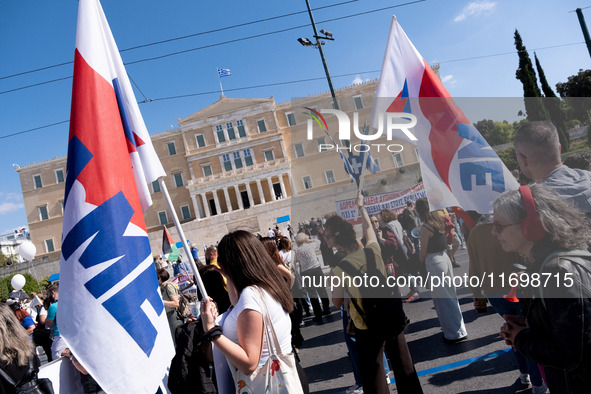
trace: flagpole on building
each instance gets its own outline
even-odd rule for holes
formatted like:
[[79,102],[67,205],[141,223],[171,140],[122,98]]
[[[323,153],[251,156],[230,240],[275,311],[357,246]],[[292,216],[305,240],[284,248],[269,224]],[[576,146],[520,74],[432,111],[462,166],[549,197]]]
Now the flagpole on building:
[[221,82],[221,78],[218,73],[218,78],[220,86],[221,92],[222,97],[223,95],[223,87]]
[[194,277],[197,281],[196,285],[197,285],[203,297],[203,300],[207,300],[208,296],[191,252],[190,247],[188,243],[183,230],[177,216],[163,177],[160,177],[158,180],[160,187],[166,202],[170,211],[176,228],[179,236],[183,245],[184,251],[188,258],[191,270],[193,271]]

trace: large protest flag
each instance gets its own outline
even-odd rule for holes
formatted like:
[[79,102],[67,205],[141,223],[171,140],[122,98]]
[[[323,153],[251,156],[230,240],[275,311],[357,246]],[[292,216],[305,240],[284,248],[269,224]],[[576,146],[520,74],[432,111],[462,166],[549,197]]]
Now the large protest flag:
[[[435,73],[418,52],[394,17],[393,17],[372,114],[372,126],[378,129],[385,123],[384,116],[385,112],[402,113],[411,113],[417,117],[417,124],[412,130],[417,140],[413,141],[407,140],[417,145],[421,172],[431,209],[437,209],[452,206],[459,206],[466,210],[475,210],[481,213],[491,212],[493,202],[503,191],[516,189],[518,184],[507,168],[454,101]],[[402,132],[395,136],[405,139]]]
[[171,336],[160,293],[142,210],[142,190],[135,186],[147,183],[146,175],[159,176],[159,162],[142,167],[143,175],[133,171],[142,163],[140,146],[151,146],[145,127],[137,130],[139,112],[132,113],[134,98],[110,30],[98,0],[80,0],[78,16],[64,208],[62,250],[60,272],[60,300],[56,324],[74,355],[106,392],[156,393],[174,354]]

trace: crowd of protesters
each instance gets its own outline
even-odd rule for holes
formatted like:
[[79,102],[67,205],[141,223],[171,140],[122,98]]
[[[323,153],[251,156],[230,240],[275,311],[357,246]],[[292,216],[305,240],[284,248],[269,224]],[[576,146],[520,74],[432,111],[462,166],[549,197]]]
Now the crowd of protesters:
[[[517,286],[484,286],[472,289],[475,310],[483,312],[489,302],[504,319],[499,329],[501,340],[512,347],[522,385],[532,385],[533,393],[584,393],[591,388],[591,254],[588,250],[591,242],[591,174],[582,157],[571,160],[575,169],[562,164],[556,128],[549,122],[529,122],[518,130],[515,142],[521,188],[501,194],[494,204],[493,214],[431,209],[426,197],[411,202],[398,214],[385,208],[377,215],[368,215],[361,192],[356,201],[362,224],[360,234],[350,222],[336,215],[313,218],[299,225],[296,234],[289,225],[284,235],[278,226],[270,227],[265,237],[240,230],[227,233],[216,245],[205,249],[205,265],[197,258],[196,264],[209,297],[204,300],[194,285],[195,279],[182,256],[174,264],[157,257],[155,261],[163,301],[177,351],[171,365],[169,387],[173,393],[185,392],[189,386],[202,393],[235,393],[248,386],[247,382],[277,354],[292,357],[294,367],[283,372],[290,393],[309,392],[307,379],[299,363],[298,349],[306,342],[300,330],[307,315],[313,324],[323,324],[326,316],[341,311],[343,333],[356,383],[346,393],[389,393],[387,373],[392,370],[399,393],[422,393],[422,389],[404,333],[408,320],[404,311],[404,302],[413,302],[421,296],[416,278],[453,276],[457,249],[468,248],[470,276],[520,272],[534,278],[543,274],[554,279],[542,286],[532,280]],[[90,392],[101,392],[97,385],[90,388],[91,377],[75,359],[60,336],[56,314],[60,286],[52,284],[43,295],[31,295],[31,302],[11,300],[0,306],[0,368],[17,380],[27,373],[29,362],[38,367],[34,344],[43,348],[49,361],[66,356],[80,372]],[[441,339],[450,345],[469,338],[452,280],[429,288],[442,334]],[[410,292],[404,295],[391,286],[358,287],[346,282],[332,289],[330,296],[319,278],[327,276],[352,277],[365,274],[374,276],[383,285],[388,277],[407,276]],[[184,294],[194,289],[201,307],[183,315]],[[0,392],[12,393],[0,379]]]

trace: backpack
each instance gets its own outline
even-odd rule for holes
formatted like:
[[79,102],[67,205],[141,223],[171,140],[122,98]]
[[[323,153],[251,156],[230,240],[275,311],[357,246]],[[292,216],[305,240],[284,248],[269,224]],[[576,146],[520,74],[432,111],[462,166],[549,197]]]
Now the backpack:
[[51,380],[46,378],[38,378],[38,368],[33,365],[33,358],[29,358],[29,369],[28,371],[21,380],[15,383],[6,372],[0,369],[0,378],[7,382],[10,386],[15,388],[15,394],[54,394],[53,386]]
[[190,303],[195,302],[197,298],[195,294],[179,293],[179,305],[176,310],[177,315],[179,319],[183,320],[191,316],[192,314]]
[[213,394],[218,393],[214,384],[215,374],[210,370],[206,355],[201,351],[203,330],[201,321],[197,321],[184,324],[178,327],[175,332],[176,346],[176,353],[171,362],[167,386],[172,394],[192,392],[207,394]]
[[[401,299],[397,287],[388,286],[385,276],[377,268],[375,257],[373,250],[369,248],[363,248],[366,258],[366,274],[370,277],[377,277],[379,282],[376,287],[358,287],[361,293],[363,310],[362,311],[355,298],[350,298],[353,305],[361,317],[368,328],[372,330],[386,332],[390,335],[397,335],[403,331],[405,326],[410,322],[404,312]],[[353,267],[353,265],[344,259],[339,262],[338,266],[351,277],[362,276],[360,272]]]

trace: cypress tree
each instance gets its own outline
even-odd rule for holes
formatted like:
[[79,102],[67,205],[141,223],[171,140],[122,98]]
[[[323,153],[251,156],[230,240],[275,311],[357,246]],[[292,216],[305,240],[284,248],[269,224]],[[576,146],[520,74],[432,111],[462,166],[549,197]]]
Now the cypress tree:
[[563,153],[568,152],[569,148],[569,141],[566,123],[567,116],[561,106],[561,102],[549,85],[546,78],[543,70],[536,53],[534,52],[536,67],[542,88],[545,96],[544,103],[546,109],[549,114],[551,120],[556,127],[558,132],[559,140],[561,144]]
[[525,106],[528,117],[530,121],[546,120],[549,118],[548,114],[541,101],[541,92],[538,86],[535,72],[532,63],[525,46],[523,44],[522,39],[518,31],[515,29],[515,44],[519,59],[519,65],[516,71],[516,78],[522,82],[524,92]]

